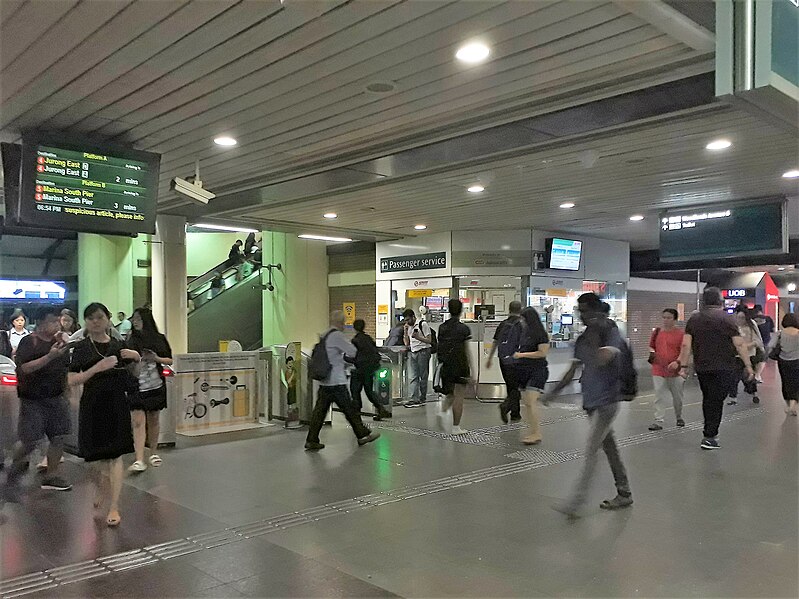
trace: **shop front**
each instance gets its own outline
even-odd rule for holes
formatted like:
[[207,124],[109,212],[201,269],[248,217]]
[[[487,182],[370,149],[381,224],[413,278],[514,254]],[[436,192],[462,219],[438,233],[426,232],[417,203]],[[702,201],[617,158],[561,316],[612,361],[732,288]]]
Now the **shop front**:
[[377,244],[377,338],[381,340],[387,338],[391,328],[400,322],[402,312],[409,307],[419,316],[422,305],[428,308],[427,320],[435,330],[448,317],[447,303],[450,298],[458,297],[464,305],[462,320],[472,331],[469,351],[477,383],[476,394],[481,398],[504,398],[503,380],[496,359],[489,369],[486,364],[497,326],[507,317],[510,304],[514,300],[536,308],[551,337],[550,381],[559,380],[569,364],[574,341],[583,330],[576,311],[576,301],[580,294],[593,290],[610,304],[610,316],[626,331],[627,309],[627,283],[629,279],[629,247],[626,243],[579,236],[565,236],[545,231],[515,230],[508,231],[452,232]]
[[725,309],[731,314],[738,305],[743,305],[749,308],[759,305],[763,307],[764,314],[771,317],[775,322],[779,322],[780,291],[768,272],[741,273],[734,273],[720,278],[716,282],[720,287],[724,301]]

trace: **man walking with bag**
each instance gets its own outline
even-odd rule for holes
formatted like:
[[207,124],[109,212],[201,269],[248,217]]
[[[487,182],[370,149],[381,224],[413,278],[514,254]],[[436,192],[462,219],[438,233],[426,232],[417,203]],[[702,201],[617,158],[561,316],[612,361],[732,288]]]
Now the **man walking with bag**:
[[[506,386],[506,399],[499,405],[500,416],[503,423],[508,424],[510,414],[510,421],[515,422],[521,420],[520,405],[521,396],[513,367],[503,363],[501,354],[499,363],[503,379]],[[491,349],[486,364],[486,369],[491,369],[494,355],[499,349],[511,329],[519,320],[522,307],[521,302],[514,300],[508,306],[509,316],[499,324],[495,332]],[[514,353],[517,348],[513,348]]]
[[676,327],[678,312],[672,308],[663,309],[662,316],[663,326],[655,329],[651,337],[649,347],[649,362],[652,366],[652,373],[656,398],[654,403],[655,407],[654,423],[649,427],[649,431],[658,431],[663,429],[666,410],[669,403],[673,405],[677,426],[682,427],[686,425],[682,418],[683,392],[685,379],[679,369],[671,367],[679,358],[683,340],[684,332]]

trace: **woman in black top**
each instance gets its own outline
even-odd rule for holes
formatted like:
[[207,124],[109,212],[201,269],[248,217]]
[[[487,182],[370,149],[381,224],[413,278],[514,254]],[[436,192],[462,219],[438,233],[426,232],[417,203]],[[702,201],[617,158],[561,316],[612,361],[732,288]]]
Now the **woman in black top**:
[[127,367],[141,359],[136,351],[127,348],[124,343],[110,337],[107,333],[112,315],[102,303],[91,303],[84,311],[86,337],[74,346],[69,370],[68,381],[70,386],[83,385],[79,414],[79,448],[81,456],[88,462],[96,462],[97,470],[95,507],[100,508],[106,495],[110,500],[106,523],[110,526],[116,526],[121,522],[118,506],[124,472],[121,456],[133,451],[133,444],[128,395],[137,391],[136,379]]
[[460,321],[463,305],[459,299],[450,299],[448,305],[450,318],[440,325],[438,333],[438,350],[437,355],[441,368],[440,374],[442,391],[446,396],[438,416],[443,419],[451,410],[453,421],[452,434],[458,435],[467,433],[468,430],[460,427],[463,410],[463,402],[467,391],[467,387],[471,382],[471,369],[466,344],[471,337],[470,329]]
[[158,447],[159,425],[159,412],[167,406],[166,389],[162,367],[173,364],[171,348],[165,336],[160,333],[152,315],[152,311],[147,308],[137,308],[131,317],[132,330],[128,342],[128,346],[139,353],[141,357],[138,379],[139,392],[131,397],[130,405],[136,458],[134,462],[128,469],[132,472],[142,472],[148,468],[145,459],[145,439],[151,452],[148,463],[156,468],[162,464],[162,459],[154,452]]
[[513,354],[516,378],[521,392],[524,416],[528,423],[528,429],[522,431],[522,442],[527,445],[537,444],[541,442],[540,422],[538,407],[538,399],[543,392],[548,378],[548,367],[546,357],[548,353],[550,340],[537,311],[531,307],[527,307],[520,313],[521,319],[514,326],[519,327],[519,350]]

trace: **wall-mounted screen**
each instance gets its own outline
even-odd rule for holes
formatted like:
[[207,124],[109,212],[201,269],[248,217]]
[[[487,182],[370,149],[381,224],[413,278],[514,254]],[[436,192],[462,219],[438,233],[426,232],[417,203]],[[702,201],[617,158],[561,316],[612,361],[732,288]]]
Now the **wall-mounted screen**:
[[102,143],[88,142],[67,136],[43,135],[32,135],[23,137],[22,187],[19,199],[19,221],[21,225],[74,231],[119,234],[154,233],[156,210],[160,155]]
[[27,301],[46,300],[53,301],[57,300],[62,301],[66,299],[66,286],[64,282],[39,280],[37,281],[0,279],[0,300],[23,300]]
[[788,252],[787,220],[785,214],[785,202],[783,198],[771,198],[752,203],[726,205],[722,204],[685,210],[670,210],[660,215],[660,260],[664,262],[685,261],[759,255],[782,254]]
[[579,270],[581,257],[582,241],[559,238],[550,238],[546,240],[547,247],[548,265],[548,269],[576,271]]

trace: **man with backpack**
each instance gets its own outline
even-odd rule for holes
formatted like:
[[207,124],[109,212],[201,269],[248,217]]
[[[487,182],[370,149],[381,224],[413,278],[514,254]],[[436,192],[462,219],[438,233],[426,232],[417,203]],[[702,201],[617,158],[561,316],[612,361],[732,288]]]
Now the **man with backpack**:
[[404,333],[405,345],[410,347],[409,361],[410,379],[410,399],[405,404],[406,408],[423,407],[426,401],[429,373],[429,367],[432,345],[432,332],[429,324],[424,319],[417,321],[413,309],[406,309],[403,314],[405,324]]
[[322,450],[325,446],[320,442],[319,435],[324,422],[324,418],[333,402],[337,405],[351,426],[359,445],[364,445],[377,439],[381,433],[371,431],[364,425],[349,396],[345,366],[345,357],[355,358],[357,354],[356,347],[344,336],[345,317],[341,309],[331,312],[330,328],[320,339],[319,343],[314,347],[309,364],[309,373],[312,378],[319,381],[317,400],[312,413],[305,446],[305,450]]
[[355,368],[351,374],[350,385],[351,398],[356,411],[360,413],[362,405],[361,395],[364,390],[367,398],[375,406],[376,414],[372,419],[376,421],[391,417],[391,413],[386,410],[379,402],[374,391],[374,375],[380,366],[381,356],[373,339],[365,331],[365,321],[361,319],[356,319],[353,324],[356,333],[352,340],[352,344],[357,348],[357,353],[353,361]]
[[499,406],[501,421],[506,424],[509,422],[508,416],[510,413],[510,421],[515,422],[521,420],[520,405],[520,399],[521,395],[515,377],[515,369],[507,363],[517,348],[511,348],[506,342],[513,325],[519,322],[522,306],[521,302],[514,300],[508,306],[509,316],[499,324],[495,332],[486,365],[487,370],[491,368],[494,354],[498,354],[500,368],[506,387],[506,398]]
[[584,408],[588,414],[590,427],[583,466],[572,495],[563,503],[552,508],[571,517],[577,517],[580,508],[584,505],[596,467],[600,448],[605,452],[612,471],[618,495],[599,504],[602,509],[614,510],[630,506],[633,502],[626,470],[619,453],[612,426],[619,409],[619,402],[634,395],[636,391],[635,372],[629,347],[616,326],[604,313],[600,298],[595,293],[585,293],[578,298],[578,311],[586,329],[576,341],[572,365],[553,391],[543,398],[545,403],[571,383],[578,368],[582,368],[581,382]]

